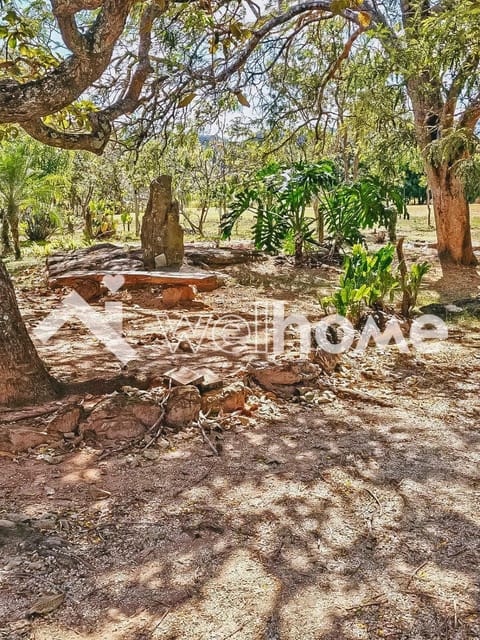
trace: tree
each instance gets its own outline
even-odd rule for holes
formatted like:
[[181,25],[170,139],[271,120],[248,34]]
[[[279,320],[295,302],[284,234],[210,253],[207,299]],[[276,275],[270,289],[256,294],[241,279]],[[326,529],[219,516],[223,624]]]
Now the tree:
[[[472,247],[469,206],[464,184],[458,170],[462,162],[469,158],[476,145],[476,127],[480,117],[480,48],[477,35],[480,29],[480,15],[476,1],[469,0],[446,2],[432,2],[428,0],[404,0],[387,4],[391,7],[391,19],[376,6],[372,11],[376,26],[375,34],[383,46],[383,53],[387,55],[391,73],[403,79],[412,107],[417,142],[421,150],[425,172],[432,192],[437,234],[438,253],[443,266],[453,263],[470,266],[477,263]],[[395,24],[395,17],[399,17],[402,22]]]
[[3,262],[0,259],[0,297],[1,303],[0,326],[0,405],[15,406],[28,403],[35,403],[52,399],[59,389],[59,385],[51,377],[40,359],[28,334],[19,310],[12,285]]
[[[245,63],[266,37],[282,30],[298,31],[297,22],[301,16],[310,14],[312,20],[320,21],[331,16],[333,11],[358,24],[361,13],[348,8],[351,3],[335,0],[310,0],[262,15],[257,3],[246,0],[255,19],[248,20],[241,0],[214,5],[208,2],[148,2],[136,3],[132,0],[52,0],[51,8],[44,2],[31,3],[15,2],[2,3],[6,11],[0,26],[4,61],[1,68],[0,85],[0,124],[17,124],[39,141],[64,149],[85,150],[101,155],[112,134],[112,123],[120,119],[120,128],[132,113],[140,141],[148,137],[147,129],[155,134],[155,119],[163,118],[188,105],[195,97],[195,91],[221,86],[243,99],[239,85],[246,80]],[[0,355],[8,353],[7,363],[11,378],[21,382],[16,389],[0,389],[0,404],[35,401],[55,392],[31,344],[14,302],[14,291],[3,265],[0,272],[0,303],[9,311],[3,316],[8,325],[0,335]],[[227,86],[234,76],[235,85]],[[137,54],[131,54],[136,43]],[[144,106],[143,114],[135,113]]]
[[[480,48],[477,35],[480,29],[480,14],[477,1],[444,0],[385,0],[380,2],[361,4],[373,19],[365,32],[352,31],[351,25],[334,20],[320,25],[310,25],[293,41],[286,36],[282,42],[260,66],[264,72],[263,85],[259,92],[264,98],[263,118],[274,123],[272,143],[284,144],[288,138],[313,133],[321,153],[338,154],[343,160],[345,174],[357,174],[363,163],[376,164],[380,173],[392,182],[388,167],[399,173],[405,163],[415,168],[413,145],[418,146],[424,171],[433,197],[440,260],[445,268],[452,263],[467,265],[476,264],[471,241],[469,206],[462,177],[462,164],[470,158],[478,146],[477,127],[480,116]],[[344,52],[351,54],[347,62]]]

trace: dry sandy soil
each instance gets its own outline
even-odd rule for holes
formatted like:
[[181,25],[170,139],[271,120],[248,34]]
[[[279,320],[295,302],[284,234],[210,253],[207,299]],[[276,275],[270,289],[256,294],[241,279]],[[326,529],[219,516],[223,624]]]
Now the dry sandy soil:
[[[363,356],[347,355],[336,372],[325,381],[318,404],[299,400],[289,402],[254,391],[249,412],[219,419],[210,435],[221,445],[219,457],[214,455],[195,426],[176,434],[168,431],[154,448],[130,447],[107,455],[93,443],[53,450],[42,448],[14,459],[2,455],[0,518],[21,521],[0,539],[0,638],[39,640],[292,640],[393,638],[397,639],[480,639],[480,524],[479,421],[480,343],[471,324],[454,325],[449,340],[409,354],[371,349]],[[201,296],[201,302],[169,313],[174,320],[184,313],[194,322],[202,313],[237,313],[251,320],[255,301],[285,300],[290,310],[319,317],[318,294],[326,292],[338,275],[331,269],[293,271],[270,262],[228,269],[234,286]],[[175,364],[205,364],[227,376],[239,376],[252,350],[222,353],[208,337],[196,353],[171,354],[164,340],[156,338],[161,305],[153,294],[121,294],[126,307],[125,336],[139,350],[136,371],[163,371]],[[86,379],[100,372],[119,373],[119,364],[73,320],[49,343],[38,347],[54,374],[64,379]],[[32,326],[59,302],[59,296],[46,290],[38,267],[16,277],[22,308]],[[479,277],[445,280],[437,268],[428,275],[429,298],[451,300],[463,295],[478,294]],[[56,603],[38,604],[38,597],[62,593]],[[362,399],[344,395],[340,389],[361,390]]]

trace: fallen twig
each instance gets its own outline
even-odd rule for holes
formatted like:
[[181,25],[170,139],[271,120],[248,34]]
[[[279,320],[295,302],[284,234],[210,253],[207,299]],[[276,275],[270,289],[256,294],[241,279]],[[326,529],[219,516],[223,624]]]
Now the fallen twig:
[[381,504],[379,500],[375,494],[370,490],[368,488],[364,488],[365,493],[366,492],[374,499],[378,506],[380,510],[380,514],[384,513],[383,512],[383,509]]
[[407,589],[414,578],[419,571],[428,564],[429,560],[425,560],[424,562],[415,569],[409,577],[408,581],[406,585],[406,589]]
[[366,393],[360,391],[344,388],[346,387],[332,387],[333,392],[337,395],[341,397],[345,397],[370,403],[379,405],[379,406],[387,408],[394,408],[395,406],[393,403]]

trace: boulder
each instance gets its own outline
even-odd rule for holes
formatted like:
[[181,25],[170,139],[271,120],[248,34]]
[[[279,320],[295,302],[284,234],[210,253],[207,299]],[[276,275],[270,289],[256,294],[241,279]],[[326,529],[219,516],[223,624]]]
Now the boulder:
[[94,433],[96,437],[111,440],[129,440],[141,437],[161,416],[161,408],[152,401],[120,394],[116,394],[98,403],[86,421],[80,425],[80,434]]
[[195,292],[191,286],[177,286],[173,287],[167,287],[162,290],[162,301],[165,307],[170,308],[181,302],[190,301],[194,300],[195,296]]
[[219,413],[231,413],[235,411],[244,410],[247,392],[243,382],[237,381],[220,390],[209,391],[202,396],[202,412],[215,415]]
[[81,415],[81,410],[79,406],[73,406],[59,412],[49,421],[47,428],[47,432],[52,434],[59,433],[63,434],[75,432],[79,423]]
[[180,386],[172,388],[166,404],[165,421],[168,426],[177,429],[187,426],[198,419],[201,408],[201,397],[198,388],[192,385]]
[[5,434],[6,436],[6,449],[16,453],[26,451],[29,449],[45,444],[50,444],[53,440],[52,436],[45,431],[31,427],[26,427],[16,426],[7,429]]
[[248,368],[249,377],[262,388],[285,398],[290,398],[296,393],[297,387],[316,381],[322,373],[321,367],[311,361],[303,359],[296,360],[286,360],[274,362],[261,362],[251,363]]
[[150,184],[150,196],[142,222],[141,239],[144,256],[144,260],[146,267],[151,269],[158,268],[157,265],[168,267],[178,268],[182,265],[184,256],[184,233],[179,221],[179,210],[178,203],[172,200],[172,176],[161,175]]

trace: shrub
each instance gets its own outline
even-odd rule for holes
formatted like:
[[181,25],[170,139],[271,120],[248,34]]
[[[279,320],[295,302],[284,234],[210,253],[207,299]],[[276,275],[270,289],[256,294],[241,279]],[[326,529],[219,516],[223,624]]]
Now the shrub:
[[51,210],[42,209],[34,210],[31,209],[26,211],[23,216],[24,228],[25,234],[30,241],[37,242],[42,242],[47,240],[57,230],[60,225],[60,218],[58,214]]
[[340,279],[339,289],[330,296],[322,300],[322,305],[327,312],[332,307],[341,315],[350,319],[356,327],[360,324],[363,316],[371,310],[385,310],[388,303],[392,304],[398,291],[402,293],[402,313],[407,319],[415,307],[419,291],[423,278],[430,268],[429,263],[419,263],[413,264],[408,272],[404,261],[400,241],[398,254],[402,256],[398,269],[393,271],[393,262],[395,250],[394,245],[387,245],[372,255],[361,245],[354,245],[351,256],[347,255],[344,260],[344,272]]
[[392,303],[396,291],[400,289],[400,284],[393,272],[393,261],[395,249],[394,245],[387,245],[371,256],[364,247],[358,244],[353,247],[352,256],[346,255],[344,261],[344,272],[340,279],[340,287],[333,295],[322,300],[323,308],[335,307],[337,313],[352,320],[357,326],[366,309],[384,309],[386,300]]

